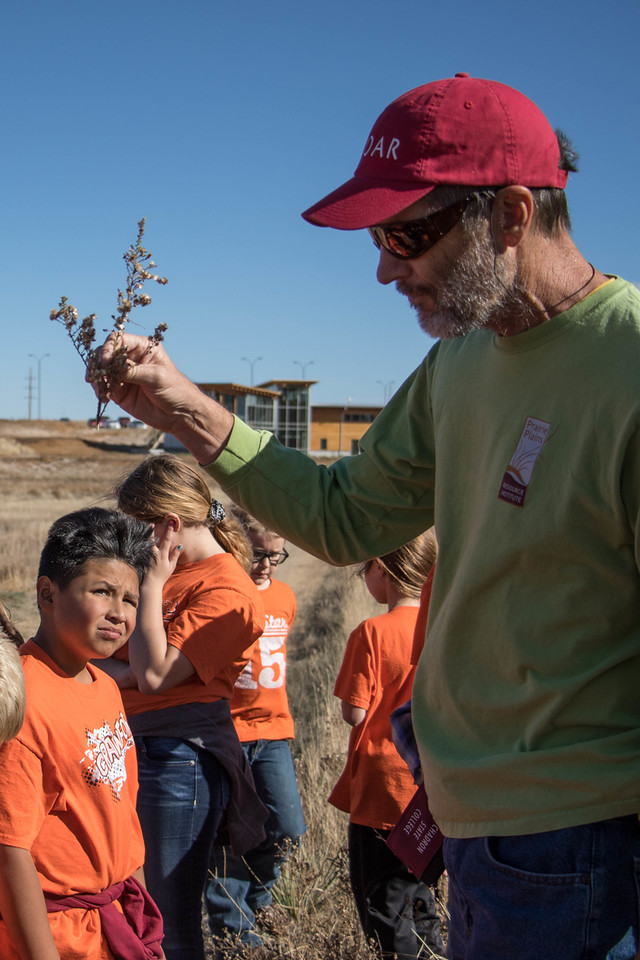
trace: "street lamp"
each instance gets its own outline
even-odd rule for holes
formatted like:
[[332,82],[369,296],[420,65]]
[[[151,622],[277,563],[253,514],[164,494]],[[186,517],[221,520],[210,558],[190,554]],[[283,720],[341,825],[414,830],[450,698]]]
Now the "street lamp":
[[388,401],[392,395],[394,384],[395,386],[395,381],[390,380],[390,381],[385,382],[381,380],[377,380],[376,383],[383,386],[384,406]]
[[38,420],[41,420],[41,364],[43,359],[52,356],[48,353],[44,354],[39,357],[36,355],[31,353],[27,355],[37,360],[37,373],[38,411]]
[[258,357],[252,360],[243,356],[242,361],[249,363],[250,369],[250,385],[253,386],[254,384],[254,364],[264,359],[262,357]]
[[314,363],[314,360],[307,361],[303,363],[294,359],[293,363],[301,367],[302,375],[302,379],[304,380],[306,379],[305,375],[306,371],[306,368]]

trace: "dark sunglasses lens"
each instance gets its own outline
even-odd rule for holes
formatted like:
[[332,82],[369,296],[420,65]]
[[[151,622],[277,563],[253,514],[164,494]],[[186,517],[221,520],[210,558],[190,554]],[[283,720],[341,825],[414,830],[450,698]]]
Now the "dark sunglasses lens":
[[424,234],[417,235],[403,228],[397,227],[388,228],[380,226],[376,226],[368,228],[374,242],[378,248],[382,247],[397,258],[408,259],[418,255],[426,250],[430,244],[423,246]]
[[387,239],[388,249],[397,257],[406,258],[410,258],[426,250],[431,244],[422,231],[416,231],[409,228],[395,228],[387,231]]
[[368,229],[377,248],[383,247],[393,256],[399,259],[414,259],[426,252],[432,247],[456,225],[461,218],[468,202],[467,198],[458,204],[427,217],[390,226],[373,226]]

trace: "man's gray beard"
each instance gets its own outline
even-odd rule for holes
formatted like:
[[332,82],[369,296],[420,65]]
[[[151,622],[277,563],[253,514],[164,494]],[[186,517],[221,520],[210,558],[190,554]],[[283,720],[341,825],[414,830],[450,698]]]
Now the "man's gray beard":
[[419,294],[423,292],[436,301],[433,310],[422,309],[419,303],[410,302],[418,314],[419,324],[425,333],[436,339],[445,339],[461,337],[474,330],[483,328],[504,314],[506,323],[515,306],[523,309],[518,297],[519,287],[516,276],[509,277],[495,251],[492,238],[480,225],[470,224],[466,230],[467,247],[455,262],[438,290],[398,281],[396,285],[398,291],[411,299],[412,293]]

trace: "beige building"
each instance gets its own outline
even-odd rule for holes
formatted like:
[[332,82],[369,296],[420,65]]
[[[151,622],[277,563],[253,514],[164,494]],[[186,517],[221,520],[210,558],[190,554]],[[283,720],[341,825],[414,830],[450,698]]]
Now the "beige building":
[[[197,383],[198,388],[222,405],[226,409],[254,428],[268,430],[276,435],[282,444],[309,453],[310,416],[309,389],[317,381],[280,379],[268,381],[257,386],[250,386],[233,383]],[[166,435],[164,449],[183,449],[182,445],[172,435]]]
[[[197,383],[200,389],[254,428],[269,430],[286,446],[293,447],[315,458],[333,458],[359,453],[359,440],[381,410],[381,406],[345,404],[339,405],[310,405],[309,390],[318,381],[281,379],[268,381],[255,386],[232,383]],[[179,450],[185,447],[168,433],[164,441],[164,449]]]
[[336,457],[357,454],[359,450],[359,440],[382,409],[382,406],[350,405],[313,405],[311,409],[311,423],[309,452],[312,457]]

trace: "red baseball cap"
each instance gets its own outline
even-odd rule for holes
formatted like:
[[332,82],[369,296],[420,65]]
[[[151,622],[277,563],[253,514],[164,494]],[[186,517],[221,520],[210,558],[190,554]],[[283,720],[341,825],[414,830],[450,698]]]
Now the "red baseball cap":
[[534,103],[518,91],[504,84],[459,73],[455,77],[433,82],[413,89],[392,102],[375,122],[353,178],[305,211],[302,216],[313,224],[349,230],[367,227],[393,216],[440,185],[470,185],[482,187],[518,184],[529,187],[566,187],[568,172],[559,168],[560,154],[557,138],[546,117]]

